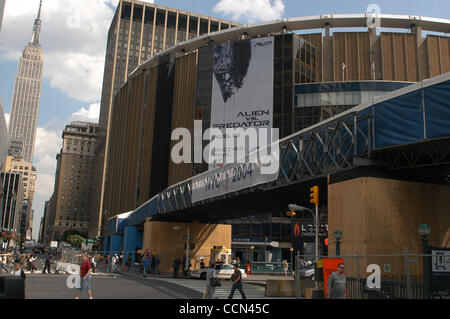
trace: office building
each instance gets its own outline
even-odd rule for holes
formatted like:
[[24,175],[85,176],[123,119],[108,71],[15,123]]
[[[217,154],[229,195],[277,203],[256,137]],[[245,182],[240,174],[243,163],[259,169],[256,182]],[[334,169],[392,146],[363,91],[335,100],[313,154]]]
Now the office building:
[[98,141],[98,124],[83,122],[72,122],[64,128],[62,136],[63,144],[60,153],[57,154],[57,166],[54,190],[51,201],[52,201],[53,209],[45,223],[48,228],[50,240],[62,240],[65,231],[70,230],[75,230],[90,238],[95,237],[97,229],[97,215],[94,209],[96,205],[94,193],[95,151]]
[[[377,32],[373,28],[366,31],[331,32],[331,28],[354,28],[368,26],[364,15],[334,15],[264,23],[227,30],[171,48],[141,64],[128,78],[113,100],[112,131],[110,137],[107,162],[108,167],[103,204],[108,219],[118,214],[137,210],[144,215],[150,199],[165,189],[207,170],[208,164],[176,163],[171,159],[172,146],[171,134],[175,128],[187,128],[193,137],[194,120],[202,120],[203,131],[212,127],[229,112],[237,112],[231,124],[240,123],[239,114],[250,113],[249,106],[256,105],[264,109],[270,127],[279,128],[280,139],[322,121],[358,104],[367,103],[384,94],[450,71],[450,38],[444,34],[450,26],[449,20],[420,17],[382,15],[380,24],[385,28],[409,28],[410,32]],[[266,260],[266,252],[271,251],[271,259],[278,261],[288,258],[294,237],[294,225],[298,224],[301,230],[295,251],[310,252],[314,239],[307,230],[313,222],[307,214],[299,214],[294,218],[287,217],[284,206],[278,211],[260,213],[257,217],[232,220],[233,249],[241,254],[241,259]],[[327,207],[320,207],[321,240],[327,236]],[[323,28],[322,32],[307,34],[307,29]],[[251,86],[251,79],[259,79],[258,86]],[[254,87],[258,88],[258,94],[247,93]],[[436,33],[423,36],[422,30]],[[230,219],[236,217],[230,208]],[[174,203],[179,199],[174,193]],[[250,247],[254,247],[249,258]],[[195,214],[195,208],[188,213]],[[274,66],[266,70],[267,65]]]
[[23,189],[22,174],[16,173],[0,172],[0,180],[2,184],[3,196],[0,209],[0,226],[3,231],[14,232],[17,234],[19,233],[20,223],[20,216],[22,208],[23,200]]
[[40,16],[41,12],[42,0],[41,2],[38,14],[34,24],[32,37],[30,41],[23,51],[23,54],[19,61],[18,70],[14,85],[9,126],[9,135],[11,139],[20,139],[23,143],[23,159],[27,162],[32,162],[36,135],[42,83],[43,69],[42,50],[40,42],[41,22]]

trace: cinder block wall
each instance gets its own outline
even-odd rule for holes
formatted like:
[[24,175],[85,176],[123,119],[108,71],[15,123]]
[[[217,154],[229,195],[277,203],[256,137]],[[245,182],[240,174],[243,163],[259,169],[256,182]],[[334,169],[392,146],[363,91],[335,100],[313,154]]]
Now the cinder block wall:
[[200,257],[204,257],[205,264],[209,266],[209,261],[210,251],[213,246],[223,246],[227,248],[231,248],[231,225],[206,224],[192,223],[154,222],[148,219],[144,225],[144,231],[143,250],[148,249],[153,253],[159,255],[161,261],[160,270],[166,272],[173,272],[172,265],[177,256],[181,259],[186,255],[185,245],[186,241],[183,237],[187,235],[187,227],[189,224],[189,231],[192,238],[190,242],[195,244],[195,248],[190,250],[191,266],[191,270],[200,268]]

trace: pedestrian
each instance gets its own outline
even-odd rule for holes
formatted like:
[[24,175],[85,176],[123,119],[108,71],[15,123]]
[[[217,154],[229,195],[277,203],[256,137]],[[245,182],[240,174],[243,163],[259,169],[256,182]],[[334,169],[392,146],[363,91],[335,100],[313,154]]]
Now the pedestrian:
[[95,273],[96,265],[95,259],[95,255],[93,255],[90,261],[91,262],[92,272],[93,273]]
[[75,299],[79,299],[80,296],[82,291],[86,291],[88,295],[89,299],[93,299],[91,289],[90,287],[91,273],[92,272],[91,263],[86,254],[84,253],[82,257],[83,261],[82,265],[80,267],[80,287],[77,288],[76,296]]
[[112,272],[115,272],[118,264],[119,263],[119,259],[117,254],[115,254],[112,259]]
[[150,262],[150,257],[147,255],[145,255],[143,259],[143,269],[144,267],[143,273],[143,277],[146,278],[146,275],[148,271],[148,269]]
[[110,256],[108,253],[105,257],[105,272],[108,273],[109,273],[110,257]]
[[128,273],[131,267],[132,260],[131,255],[130,253],[127,258],[126,265],[126,269],[124,266],[124,270]]
[[333,272],[330,276],[327,283],[328,288],[328,292],[327,294],[328,298],[333,299],[346,299],[346,293],[345,295],[346,285],[346,277],[344,273],[345,269],[344,263],[340,263],[336,272]]
[[0,255],[0,274],[4,269],[7,273],[8,272],[8,268],[6,266],[7,256],[5,255],[4,254],[2,258],[2,255]]
[[285,260],[283,261],[284,273],[285,277],[289,276],[288,275],[288,265],[287,260]]
[[156,274],[160,274],[159,266],[160,264],[160,259],[158,255],[155,255],[155,272]]
[[32,253],[29,258],[28,261],[29,268],[31,271],[31,273],[34,273],[37,269],[35,265],[35,262],[37,258],[34,254],[35,253]]
[[155,257],[154,253],[151,257],[150,268],[150,270],[151,268],[150,273],[154,273],[155,271],[155,267],[156,263],[155,262]]
[[203,269],[205,268],[205,264],[203,259],[204,258],[200,259],[200,268]]
[[20,262],[16,261],[14,263],[14,269],[12,273],[13,276],[19,276],[23,278],[25,281],[26,277],[25,272],[22,270]]
[[234,295],[235,290],[238,289],[241,294],[242,298],[242,299],[246,299],[246,297],[242,287],[242,274],[237,264],[235,264],[233,265],[234,269],[234,272],[232,276],[231,277],[232,282],[233,282],[231,291],[229,297],[228,295],[228,299],[232,299]]
[[43,274],[45,274],[47,270],[47,274],[48,273],[51,273],[50,269],[51,263],[51,257],[50,253],[46,255],[48,256],[47,257],[44,264]]
[[211,279],[216,280],[218,280],[217,271],[215,265],[214,266],[213,262],[207,270],[206,277],[206,299],[216,299],[215,291],[217,286],[213,284]]
[[173,271],[174,269],[173,276],[174,278],[178,278],[179,269],[182,262],[181,261],[178,257],[174,260],[173,265]]

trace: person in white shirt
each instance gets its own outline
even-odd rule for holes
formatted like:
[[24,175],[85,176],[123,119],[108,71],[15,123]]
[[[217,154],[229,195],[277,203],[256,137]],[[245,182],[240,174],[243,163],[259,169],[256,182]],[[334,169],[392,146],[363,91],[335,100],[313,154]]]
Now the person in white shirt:
[[6,267],[7,257],[6,255],[2,256],[1,254],[0,257],[0,274],[4,269],[7,273],[8,272],[8,268]]
[[216,268],[214,263],[211,263],[210,268],[207,270],[206,283],[207,294],[206,299],[216,299],[216,297],[215,292],[216,288],[215,286],[211,286],[211,279],[214,278],[218,278]]

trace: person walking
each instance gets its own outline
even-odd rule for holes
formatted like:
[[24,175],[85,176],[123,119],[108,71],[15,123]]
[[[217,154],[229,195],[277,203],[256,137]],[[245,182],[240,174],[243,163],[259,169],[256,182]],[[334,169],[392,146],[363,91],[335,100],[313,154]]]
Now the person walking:
[[146,278],[146,273],[147,275],[149,265],[150,263],[150,259],[148,255],[144,255],[143,260],[143,277]]
[[160,264],[160,259],[158,255],[155,255],[155,274],[160,274],[159,266]]
[[115,254],[112,259],[112,272],[115,272],[118,264],[119,263],[119,259],[117,254]]
[[216,299],[215,290],[216,290],[216,286],[211,285],[211,279],[216,278],[218,278],[216,268],[215,270],[215,266],[213,263],[209,266],[211,267],[207,269],[206,278],[206,299]]
[[49,252],[47,255],[47,257],[44,264],[43,274],[45,274],[47,270],[47,274],[48,273],[51,273],[50,269],[51,263],[51,256]]
[[95,259],[95,255],[93,255],[90,261],[91,263],[92,273],[95,273],[96,265]]
[[174,278],[178,278],[179,269],[182,262],[178,257],[174,260],[173,265],[173,271],[174,269],[173,276]]
[[0,254],[0,274],[4,269],[7,273],[9,271],[7,267],[6,268],[7,256],[5,255],[3,255],[3,258]]
[[91,273],[92,272],[91,263],[86,254],[85,252],[82,257],[83,258],[83,262],[81,266],[80,267],[80,286],[77,290],[75,299],[79,299],[80,296],[82,291],[86,291],[88,295],[89,299],[93,299],[91,289],[90,287]]
[[129,254],[127,258],[126,265],[125,263],[124,271],[128,273],[131,267],[132,260],[131,258],[131,254]]
[[288,264],[287,260],[285,260],[283,261],[284,273],[284,274],[287,279],[288,273]]
[[108,253],[105,257],[105,272],[108,273],[109,273],[110,257],[110,256]]
[[232,299],[234,295],[235,290],[238,289],[241,294],[242,298],[242,299],[246,299],[246,297],[242,287],[242,275],[240,270],[237,264],[235,264],[233,265],[234,269],[234,272],[232,276],[231,275],[231,279],[233,283],[231,291],[229,297],[228,295],[228,299]]
[[333,272],[330,276],[327,283],[328,289],[327,297],[331,299],[346,299],[345,291],[346,289],[346,277],[344,273],[345,269],[344,263],[340,263],[336,272]]

